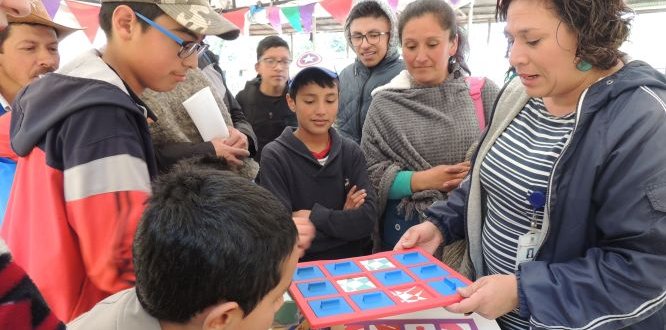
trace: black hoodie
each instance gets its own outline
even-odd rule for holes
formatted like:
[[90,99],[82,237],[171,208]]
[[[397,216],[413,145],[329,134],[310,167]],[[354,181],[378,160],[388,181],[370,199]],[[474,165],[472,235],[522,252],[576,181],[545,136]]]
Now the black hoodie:
[[[260,166],[259,184],[275,194],[290,211],[311,210],[310,219],[316,227],[316,236],[310,248],[300,261],[344,258],[360,256],[368,253],[372,244],[370,237],[377,219],[376,196],[369,181],[366,162],[359,146],[350,140],[342,137],[332,127],[329,131],[331,138],[331,146],[326,163],[322,167],[305,145],[293,135],[294,128],[285,128],[283,132],[277,139],[266,146]],[[347,193],[354,186],[366,190],[367,196],[363,205],[356,210],[343,210]]]
[[297,127],[297,122],[295,114],[290,110],[286,101],[286,88],[281,96],[268,96],[262,93],[259,88],[261,81],[261,77],[257,77],[247,82],[244,89],[237,94],[236,98],[244,112],[246,117],[258,139],[258,151],[255,158],[259,162],[261,155],[261,151],[265,145],[277,138],[284,129],[288,126]]

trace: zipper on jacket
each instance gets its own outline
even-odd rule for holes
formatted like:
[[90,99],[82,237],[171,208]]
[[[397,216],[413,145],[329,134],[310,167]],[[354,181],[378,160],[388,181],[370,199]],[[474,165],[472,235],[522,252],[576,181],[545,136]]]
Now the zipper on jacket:
[[361,94],[359,100],[358,106],[357,106],[359,110],[357,113],[357,123],[358,127],[357,132],[358,132],[359,144],[362,137],[362,133],[363,125],[361,122],[362,113],[363,109],[363,104],[365,93],[364,93],[367,83],[371,78],[375,70],[368,68],[369,72],[367,79],[364,82],[361,89]]
[[[549,223],[546,231],[542,235],[533,260],[536,260],[539,255],[541,251],[541,248],[546,240],[550,231],[550,223],[551,217],[550,213],[551,205],[551,198],[554,181],[554,175],[558,166],[560,162],[574,138],[580,119],[583,101],[586,94],[589,89],[589,87],[583,91],[578,101],[576,116],[573,129],[569,138],[567,142],[564,146],[561,152],[553,166],[552,170],[551,170],[546,198],[546,205],[544,211],[544,221],[545,219],[545,215],[548,214],[548,221]],[[542,229],[544,223],[542,221]]]

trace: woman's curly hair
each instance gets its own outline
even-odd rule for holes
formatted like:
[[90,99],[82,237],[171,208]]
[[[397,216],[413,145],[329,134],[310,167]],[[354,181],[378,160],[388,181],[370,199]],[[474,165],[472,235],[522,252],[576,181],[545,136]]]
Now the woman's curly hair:
[[[547,6],[554,10],[560,20],[568,26],[578,37],[578,47],[576,51],[576,56],[598,68],[606,70],[615,65],[619,60],[623,60],[626,54],[620,51],[620,47],[627,38],[629,34],[633,11],[627,6],[623,0],[543,0]],[[513,0],[498,0],[496,7],[496,18],[501,21],[506,21],[508,9]]]

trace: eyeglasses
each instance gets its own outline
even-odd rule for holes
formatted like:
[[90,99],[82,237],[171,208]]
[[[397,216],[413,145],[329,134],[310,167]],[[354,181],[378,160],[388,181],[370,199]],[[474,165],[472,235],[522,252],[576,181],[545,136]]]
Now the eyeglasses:
[[283,66],[284,67],[289,67],[289,66],[292,62],[292,60],[287,58],[278,59],[268,57],[270,58],[263,58],[259,60],[264,63],[270,67],[273,68],[279,65]]
[[142,20],[158,30],[173,40],[181,46],[181,47],[177,55],[179,58],[184,59],[196,53],[198,57],[207,50],[209,46],[203,42],[185,41],[174,34],[164,27],[160,25],[141,14],[135,11],[135,14]]
[[351,39],[352,45],[357,46],[361,45],[362,44],[364,39],[367,40],[368,44],[374,45],[378,43],[381,37],[381,36],[390,34],[390,32],[369,32],[365,34],[359,34],[361,33],[351,35]]

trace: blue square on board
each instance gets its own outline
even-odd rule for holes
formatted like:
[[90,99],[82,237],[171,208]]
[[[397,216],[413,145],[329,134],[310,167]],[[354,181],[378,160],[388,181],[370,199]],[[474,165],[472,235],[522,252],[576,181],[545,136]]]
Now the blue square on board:
[[406,253],[398,254],[394,256],[396,260],[404,265],[412,265],[429,261],[429,259],[428,259],[419,252],[408,252]]
[[360,273],[361,271],[359,267],[355,263],[351,261],[345,261],[341,262],[336,262],[330,263],[325,265],[325,267],[332,276],[337,276],[351,274],[356,273]]
[[456,278],[450,277],[445,279],[428,283],[429,286],[433,288],[439,293],[444,296],[456,294],[456,288],[468,286],[460,280]]
[[374,277],[378,280],[385,286],[392,286],[401,284],[415,282],[412,278],[402,270],[392,270],[388,271],[373,273]]
[[294,274],[293,279],[293,281],[299,281],[312,279],[323,278],[325,277],[321,270],[316,266],[306,266],[304,267],[298,267]]
[[445,270],[439,266],[434,264],[428,264],[430,265],[419,266],[410,268],[411,271],[418,277],[423,280],[428,279],[439,277],[443,277],[449,275],[449,272]]
[[332,298],[330,299],[326,299],[310,301],[308,303],[311,308],[317,317],[321,318],[322,317],[338,315],[353,313],[352,309],[346,301],[342,298]]
[[374,292],[352,295],[351,298],[356,304],[359,308],[363,310],[367,310],[381,308],[385,307],[394,306],[395,304],[384,292],[378,291]]
[[323,280],[325,281],[318,281],[303,283],[298,283],[297,286],[302,295],[306,298],[337,294],[337,291],[329,281]]

